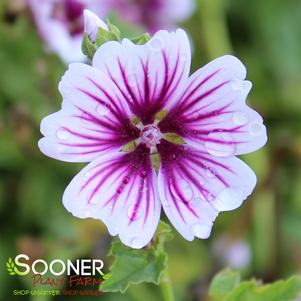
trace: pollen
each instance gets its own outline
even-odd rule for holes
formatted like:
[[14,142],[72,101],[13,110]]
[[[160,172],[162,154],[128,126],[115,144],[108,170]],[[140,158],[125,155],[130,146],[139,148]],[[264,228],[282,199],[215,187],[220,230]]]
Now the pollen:
[[156,146],[160,141],[162,137],[161,133],[157,126],[153,125],[147,125],[142,129],[141,134],[141,139],[147,146],[152,147]]

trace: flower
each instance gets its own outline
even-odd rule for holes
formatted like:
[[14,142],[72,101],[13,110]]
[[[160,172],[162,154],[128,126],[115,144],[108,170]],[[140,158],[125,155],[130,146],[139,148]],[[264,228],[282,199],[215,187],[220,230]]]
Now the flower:
[[[119,0],[27,0],[31,10],[40,35],[44,41],[49,51],[58,54],[63,61],[67,64],[73,62],[83,61],[85,58],[81,51],[82,36],[85,24],[90,34],[92,23],[97,21],[99,26],[106,28],[106,24],[99,19],[94,15],[88,12],[88,17],[89,23],[84,24],[83,11],[87,9],[91,10],[102,18],[106,18],[111,11],[116,11],[121,19],[146,28],[149,32],[154,32],[161,27],[170,28],[172,23],[183,20],[189,16],[192,12],[194,7],[194,0],[189,0],[185,1],[179,0],[147,0],[141,1]],[[94,28],[92,35],[95,37],[96,33]]]
[[247,241],[240,239],[236,239],[225,235],[219,237],[214,241],[212,251],[218,261],[231,268],[238,269],[243,269],[247,267],[250,263],[252,258],[251,249],[249,244]]
[[83,12],[84,8],[88,8],[96,12],[98,12],[96,4],[97,1],[68,0],[28,0],[28,3],[31,10],[40,35],[44,41],[49,51],[52,52],[57,53],[65,63],[80,61],[84,61],[85,57],[81,51],[82,36],[84,28]]
[[109,11],[115,11],[121,19],[139,26],[141,26],[151,33],[156,32],[159,28],[171,29],[173,24],[187,19],[193,12],[195,7],[195,0],[141,0],[107,0],[105,6]]
[[[44,136],[39,142],[40,150],[50,157],[69,162],[90,162],[71,182],[64,192],[63,204],[75,217],[99,219],[106,224],[111,235],[118,235],[123,243],[134,248],[141,248],[151,240],[160,218],[161,207],[177,231],[187,240],[209,237],[213,223],[219,212],[235,209],[250,195],[256,184],[256,175],[246,164],[235,156],[255,151],[267,142],[266,129],[259,114],[245,104],[245,100],[252,84],[245,80],[246,70],[243,64],[235,57],[228,55],[216,59],[189,76],[191,56],[189,42],[185,32],[180,29],[175,32],[159,31],[144,45],[135,45],[129,40],[106,42],[96,52],[91,66],[81,63],[72,63],[59,84],[59,90],[63,97],[62,109],[41,121],[41,131]],[[153,163],[160,157],[160,165],[157,173]],[[174,144],[169,137],[177,137]],[[185,142],[179,145],[182,138]]]

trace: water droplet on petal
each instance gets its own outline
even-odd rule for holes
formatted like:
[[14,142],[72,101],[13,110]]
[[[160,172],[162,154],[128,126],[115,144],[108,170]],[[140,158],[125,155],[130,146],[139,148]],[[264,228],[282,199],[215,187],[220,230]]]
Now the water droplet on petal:
[[176,160],[177,158],[176,154],[173,154],[171,157],[172,160]]
[[125,184],[125,185],[129,183],[130,179],[127,175],[125,178],[124,176],[123,182],[122,180],[123,184]]
[[99,104],[96,109],[97,113],[102,116],[106,116],[109,112],[110,110],[108,106],[101,104]]
[[186,62],[188,58],[187,54],[183,53],[180,57],[180,59],[182,62]]
[[202,191],[201,196],[205,201],[209,202],[213,200],[214,198],[212,194],[206,191]]
[[220,71],[221,74],[226,75],[227,74],[229,70],[226,68],[222,68]]
[[89,122],[91,118],[86,112],[83,112],[80,118],[81,118],[82,123],[86,124],[89,123]]
[[207,167],[209,168],[206,168],[206,175],[211,178],[214,178],[215,176],[215,172],[211,167]]
[[91,217],[91,212],[89,210],[85,210],[83,214],[84,217],[86,218]]
[[236,149],[236,145],[235,145],[233,136],[230,133],[217,131],[219,132],[212,132],[207,136],[207,140],[208,140],[205,144],[205,146],[208,152],[212,155],[219,157],[226,157],[234,155]]
[[163,200],[162,202],[162,206],[167,207],[171,206],[170,205],[170,202],[167,200]]
[[87,171],[85,174],[86,179],[87,178],[90,178],[92,174],[92,172],[91,171]]
[[193,225],[192,225],[190,229],[192,234],[197,237],[199,238],[206,239],[210,236],[211,230],[211,226],[205,223],[197,223]]
[[247,123],[248,121],[248,116],[246,112],[235,112],[233,115],[233,123],[237,125],[243,125]]
[[110,215],[109,215],[106,220],[107,220],[108,223],[110,223],[114,220],[112,216]]
[[142,212],[141,207],[133,205],[132,205],[128,207],[127,211],[127,215],[129,218],[129,219],[133,220],[137,220],[141,219],[142,215]]
[[242,203],[245,198],[245,196],[242,190],[237,188],[227,188],[223,190],[220,193],[212,203],[219,211],[226,211],[233,210],[239,207]]
[[137,86],[138,84],[138,76],[136,72],[131,72],[127,74],[127,81],[130,87],[132,87],[132,88]]
[[263,133],[265,128],[263,124],[255,122],[251,122],[253,123],[250,123],[249,127],[249,131],[252,136],[259,136]]
[[142,246],[141,242],[142,242],[140,238],[136,237],[132,238],[131,238],[129,242],[129,245],[133,248],[140,248]]
[[174,197],[175,197],[178,199],[184,198],[186,201],[190,201],[194,196],[194,194],[193,190],[191,186],[186,180],[182,179],[178,181],[176,181],[174,182],[171,187],[171,191]]
[[56,135],[58,139],[63,140],[67,140],[69,136],[69,132],[66,130],[62,128],[61,128],[57,130]]
[[155,37],[150,40],[148,44],[151,51],[158,51],[162,49],[164,45],[164,41],[160,38],[159,37]]
[[199,118],[200,114],[199,112],[195,112],[194,114],[193,112],[193,119],[195,120]]
[[204,201],[200,198],[193,198],[189,201],[189,205],[192,207],[196,208],[200,206],[201,202],[202,202]]
[[242,80],[238,79],[233,79],[231,82],[231,87],[235,90],[246,92],[248,93],[250,90],[252,86],[251,82],[249,81]]

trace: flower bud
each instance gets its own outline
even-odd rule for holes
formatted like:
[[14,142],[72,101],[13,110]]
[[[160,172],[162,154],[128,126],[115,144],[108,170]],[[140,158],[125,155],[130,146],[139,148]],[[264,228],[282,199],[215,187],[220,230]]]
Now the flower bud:
[[96,38],[99,28],[101,28],[107,31],[108,31],[108,27],[99,17],[89,10],[85,8],[84,13],[84,30],[88,35],[92,42],[94,42]]

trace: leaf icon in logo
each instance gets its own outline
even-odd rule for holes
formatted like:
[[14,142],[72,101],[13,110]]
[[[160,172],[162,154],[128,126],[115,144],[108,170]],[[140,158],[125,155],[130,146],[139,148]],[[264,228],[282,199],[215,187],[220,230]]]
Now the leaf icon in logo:
[[8,272],[9,272],[10,275],[14,275],[16,274],[15,269],[15,264],[11,257],[10,257],[6,263],[6,267]]

